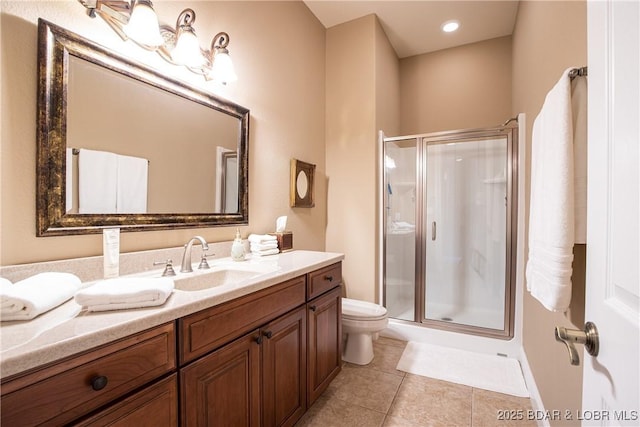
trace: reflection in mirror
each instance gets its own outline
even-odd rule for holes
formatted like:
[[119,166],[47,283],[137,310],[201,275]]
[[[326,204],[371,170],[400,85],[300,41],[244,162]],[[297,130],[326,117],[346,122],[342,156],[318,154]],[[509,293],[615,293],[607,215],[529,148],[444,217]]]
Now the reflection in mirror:
[[[102,197],[98,206],[90,204],[92,196],[76,199],[68,213],[162,213],[237,212],[237,201],[235,211],[221,210],[221,191],[216,189],[216,177],[220,172],[216,160],[218,148],[233,151],[237,150],[240,130],[237,119],[154,86],[141,83],[124,75],[70,55],[67,97],[67,149],[88,149],[106,153],[83,156],[84,150],[80,151],[77,162],[90,163],[78,169],[89,173],[78,176],[76,163],[72,164],[72,179],[66,183],[66,190],[78,195],[78,184],[84,187],[83,195],[112,185],[117,193],[117,182],[102,182],[107,175],[96,173],[97,168],[104,167],[104,159],[116,153],[118,180],[141,175],[126,164],[120,156],[129,156],[144,160],[147,165],[147,191],[128,195],[146,200],[146,211],[123,210],[113,197],[113,209],[98,209],[106,203]],[[139,204],[134,201],[127,206]],[[124,187],[132,185],[125,182]],[[237,195],[237,189],[231,193]]]
[[306,197],[308,188],[308,180],[306,175],[304,171],[300,171],[298,174],[298,177],[296,181],[296,187],[298,195],[302,200]]
[[100,232],[103,227],[119,226],[126,231],[234,224],[246,224],[248,220],[248,129],[249,111],[245,108],[165,77],[152,70],[127,60],[53,24],[39,20],[39,67],[37,195],[37,231],[39,236]]

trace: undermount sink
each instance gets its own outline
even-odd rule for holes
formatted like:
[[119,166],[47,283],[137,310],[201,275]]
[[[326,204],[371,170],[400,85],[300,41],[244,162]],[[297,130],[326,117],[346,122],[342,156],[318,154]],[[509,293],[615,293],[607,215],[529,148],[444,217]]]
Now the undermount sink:
[[194,275],[188,275],[180,277],[180,275],[174,277],[175,289],[185,291],[199,291],[212,288],[237,283],[257,276],[263,273],[249,270],[227,269],[214,269]]
[[[267,262],[251,263],[253,262],[235,262],[224,261],[216,263],[212,263],[210,269],[198,269],[196,264],[193,265],[193,272],[185,273],[181,273],[175,266],[176,275],[171,277],[174,281],[176,290],[191,292],[196,291],[200,291],[227,285],[233,285],[256,277],[264,274],[273,272],[279,269],[277,263]],[[162,270],[153,270],[133,275],[139,277],[161,277]]]

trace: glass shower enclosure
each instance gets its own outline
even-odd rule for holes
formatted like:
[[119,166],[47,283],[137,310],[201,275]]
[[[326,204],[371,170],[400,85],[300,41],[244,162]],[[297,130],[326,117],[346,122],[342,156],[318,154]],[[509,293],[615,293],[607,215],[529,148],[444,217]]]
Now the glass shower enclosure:
[[517,140],[517,128],[504,126],[490,129],[466,130],[397,137],[381,137],[383,156],[383,298],[390,317],[431,327],[507,339],[513,336],[513,318],[515,287]]

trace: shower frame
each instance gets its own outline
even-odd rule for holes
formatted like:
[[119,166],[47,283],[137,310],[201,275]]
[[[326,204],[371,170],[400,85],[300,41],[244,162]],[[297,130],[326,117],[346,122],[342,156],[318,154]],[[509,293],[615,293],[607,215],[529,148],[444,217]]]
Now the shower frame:
[[[380,169],[379,180],[379,230],[382,236],[381,243],[381,269],[383,306],[387,304],[386,264],[387,217],[385,213],[384,195],[386,142],[403,141],[415,139],[416,143],[416,195],[415,270],[414,321],[394,319],[399,322],[418,325],[430,328],[506,340],[512,339],[514,335],[516,283],[517,246],[518,172],[518,123],[510,120],[501,126],[489,128],[456,130],[390,137],[386,137],[382,131],[379,132],[380,157],[379,164]],[[467,142],[480,139],[506,137],[507,147],[506,195],[507,199],[505,237],[506,252],[505,269],[504,319],[502,330],[426,318],[425,308],[426,280],[426,249],[429,232],[425,223],[425,201],[427,185],[426,158],[428,145]]]

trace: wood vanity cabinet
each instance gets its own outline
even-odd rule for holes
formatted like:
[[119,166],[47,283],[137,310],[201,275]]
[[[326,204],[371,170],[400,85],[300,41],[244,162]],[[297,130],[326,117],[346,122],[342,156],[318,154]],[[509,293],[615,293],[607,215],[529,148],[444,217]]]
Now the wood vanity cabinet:
[[307,402],[310,407],[340,371],[342,362],[341,293],[342,276],[341,271],[341,263],[336,263],[308,274],[307,287],[308,302],[307,307],[308,311],[308,387]]
[[[176,369],[174,322],[172,322],[131,336],[106,345],[62,360],[2,383],[0,409],[2,426],[62,425],[75,421],[97,409],[113,403],[137,390],[138,402],[153,400],[150,396],[158,391],[152,387],[144,388],[157,379]],[[138,417],[153,413],[153,405],[137,409]],[[177,400],[171,402],[173,412],[177,413]],[[158,425],[173,425],[169,419]]]
[[307,303],[308,313],[308,387],[307,402],[310,407],[327,387],[332,380],[337,376],[341,369],[342,361],[341,296],[341,290],[339,286],[321,296],[316,298]]
[[212,426],[223,425],[246,426],[293,426],[341,370],[341,263],[328,267],[203,311],[179,320],[181,365],[180,373],[181,418],[183,426]]
[[6,379],[2,380],[0,407],[1,426],[66,425],[89,426],[155,426],[293,426],[341,370],[341,263],[337,263],[116,341]]
[[[306,348],[305,275],[296,278],[181,319],[179,323],[182,334],[180,355],[187,361],[204,350],[224,344],[218,349],[185,366],[180,369],[181,387],[182,426],[213,426],[217,425],[258,426],[293,425],[306,410]],[[229,338],[235,340],[226,345]]]

